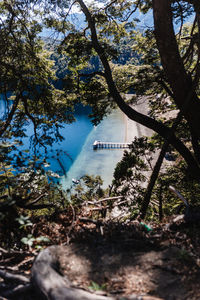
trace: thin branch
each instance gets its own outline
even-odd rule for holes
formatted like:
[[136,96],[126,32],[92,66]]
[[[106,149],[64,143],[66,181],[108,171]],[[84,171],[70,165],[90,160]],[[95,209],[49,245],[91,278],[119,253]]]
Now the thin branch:
[[[161,166],[162,165],[165,154],[170,144],[170,140],[171,136],[170,134],[167,139],[165,141],[162,147],[158,158],[154,167],[154,169],[151,175],[146,191],[142,204],[140,212],[140,216],[143,220],[145,218],[148,207],[150,202],[153,189],[159,174]],[[182,110],[179,112],[172,126],[172,131],[170,132],[175,132],[175,131],[177,128],[182,119],[183,115],[184,112],[187,107],[190,100],[192,96],[193,90],[193,88],[192,87],[184,103],[183,104]]]
[[1,247],[0,248],[0,252],[5,253],[3,254],[7,254],[9,252],[7,250]]
[[182,195],[179,191],[176,190],[173,186],[169,186],[169,190],[173,192],[177,197],[178,195],[178,199],[179,197],[184,203],[187,208],[189,205],[187,201]]
[[181,23],[178,35],[179,35],[179,42],[180,40],[183,26],[184,19],[183,21],[183,16],[182,11],[183,13],[182,8],[182,7],[179,2],[180,1],[176,1],[178,4],[179,8],[181,12]]
[[32,284],[27,284],[25,285],[19,285],[12,289],[8,291],[3,292],[1,295],[4,297],[9,297],[9,300],[10,298],[15,299],[15,297],[17,297],[22,294],[28,293],[31,294],[32,286]]
[[17,95],[14,102],[12,106],[12,108],[6,120],[6,121],[0,129],[0,137],[2,136],[9,126],[10,125],[16,111],[20,100],[20,95]]
[[28,203],[27,206],[24,207],[26,207],[30,205],[32,205],[36,203],[44,197],[48,195],[49,194],[45,193],[39,196],[31,202]]
[[18,43],[17,37],[16,39],[14,32],[13,34],[12,25],[14,18],[15,16],[16,18],[16,15],[13,11],[12,6],[10,4],[6,3],[8,10],[11,14],[11,19],[9,21],[9,31],[8,35],[10,32],[12,36],[16,43]]
[[98,39],[96,30],[94,17],[93,17],[85,4],[83,0],[76,0],[80,5],[82,10],[86,17],[91,32],[91,36],[93,47],[99,56],[105,71],[107,86],[108,84],[109,91],[112,97],[118,106],[130,119],[135,121],[153,130],[159,134],[166,139],[170,133],[171,137],[170,142],[184,158],[188,165],[192,165],[194,169],[196,174],[200,174],[200,170],[193,156],[186,146],[179,140],[171,130],[171,129],[167,127],[163,124],[143,114],[136,111],[125,102],[118,91],[113,78],[111,69],[108,61],[106,55],[105,50],[100,44]]
[[71,224],[68,228],[67,236],[67,240],[66,244],[69,245],[70,241],[70,235],[76,222],[76,212],[72,204],[70,204],[70,207],[72,211],[73,216]]
[[31,114],[28,109],[28,105],[26,97],[23,97],[23,102],[26,115],[29,117],[33,124],[34,128],[34,134],[37,142],[39,142],[37,134],[37,124],[35,119]]
[[0,270],[0,277],[4,279],[4,280],[13,281],[21,282],[25,283],[29,283],[30,281],[30,279],[26,277],[25,276],[20,274],[16,274],[9,272],[5,270]]
[[69,15],[71,10],[73,6],[76,2],[76,1],[77,0],[73,1],[69,8],[67,14],[66,12],[66,17]]
[[104,72],[96,71],[97,72],[88,73],[90,74],[79,73],[79,77],[83,76],[84,77],[90,77],[91,78],[96,76],[97,75],[101,76],[105,78],[105,73]]
[[200,12],[196,13],[197,22],[198,30],[197,45],[198,49],[198,57],[196,67],[196,73],[194,79],[194,85],[197,86],[199,81],[200,73],[200,63],[199,65],[200,59],[200,13],[198,13]]
[[47,148],[44,143],[41,142],[38,137],[37,130],[37,125],[38,127],[36,119],[32,116],[28,109],[28,107],[27,98],[25,97],[22,98],[26,115],[29,117],[33,124],[34,130],[34,136],[36,140],[36,144],[37,143],[44,147],[46,152],[47,150]]
[[111,1],[107,6],[104,7],[105,11],[106,10],[110,7],[115,3],[118,1],[116,0]]
[[[137,8],[138,9],[140,2],[139,0],[135,7],[130,13],[126,15],[126,17],[121,19],[122,21],[123,22],[129,21],[128,20],[135,11],[136,13]],[[108,5],[103,8],[104,9],[107,16],[111,17],[111,15],[109,15],[107,11],[113,4],[117,2],[117,0],[112,0],[114,1],[111,1]],[[123,4],[124,3],[121,3],[121,8]],[[113,20],[115,19],[113,18],[112,18]]]
[[139,6],[139,1],[136,6],[126,17],[125,19],[124,17],[122,21],[124,22],[128,21],[128,20],[131,16],[134,12],[135,13]]
[[160,77],[158,78],[157,78],[159,82],[165,90],[169,95],[170,97],[174,99],[174,95],[170,88],[168,87],[164,80]]
[[116,196],[114,197],[110,197],[101,199],[97,201],[91,202],[93,201],[87,203],[91,204],[98,204],[103,202],[116,200],[121,199],[124,197],[122,196]]
[[84,217],[80,217],[82,218],[79,218],[79,221],[86,223],[90,223],[94,224],[98,226],[101,226],[105,224],[101,221],[100,220],[96,220]]

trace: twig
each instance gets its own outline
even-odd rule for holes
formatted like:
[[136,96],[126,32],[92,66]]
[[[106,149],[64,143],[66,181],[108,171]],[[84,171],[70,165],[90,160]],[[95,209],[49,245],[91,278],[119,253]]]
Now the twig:
[[97,75],[104,77],[105,77],[105,73],[104,72],[96,71],[97,72],[93,72],[88,74],[83,73],[79,73],[79,77],[82,77],[80,76],[85,77],[90,77],[91,78]]
[[0,129],[0,136],[2,136],[7,129],[11,122],[14,116],[15,112],[17,109],[20,99],[20,95],[17,95],[15,99],[15,101],[12,106],[12,108],[6,120]]
[[4,255],[5,253],[5,256],[17,255],[18,256],[35,256],[35,253],[34,252],[22,251],[24,252],[11,249],[7,250],[6,250],[1,247],[0,246],[0,250]]
[[4,297],[8,297],[14,299],[14,297],[15,297],[21,294],[25,293],[30,292],[30,291],[32,288],[32,284],[27,284],[25,285],[19,285],[11,290],[7,291],[6,291],[1,295]]
[[[28,203],[27,206],[32,205],[36,203],[41,199],[46,196],[48,196],[47,192],[46,194],[45,192],[44,194],[42,194],[35,199],[31,202]],[[25,205],[25,207],[26,207],[26,206]]]
[[105,206],[101,207],[97,207],[91,208],[88,210],[93,211],[99,211],[109,208],[109,206]]
[[105,224],[101,221],[99,220],[90,219],[90,218],[81,217],[80,219],[79,217],[79,221],[87,223],[88,221],[88,223],[92,223],[98,226],[101,226]]
[[97,201],[94,201],[93,204],[96,204],[101,203],[107,201],[111,201],[121,199],[124,197],[122,196],[116,196],[114,197],[110,197],[101,199]]
[[4,270],[0,270],[0,277],[4,279],[4,280],[13,281],[17,281],[25,283],[29,283],[30,282],[29,278],[25,277],[24,275],[18,274],[14,274],[10,272]]
[[129,201],[131,200],[128,199],[123,201],[122,201],[114,204],[113,207],[120,206],[120,205],[128,202]]
[[34,261],[35,257],[31,257],[22,261],[16,266],[18,269],[22,267],[22,266]]
[[70,237],[69,237],[72,230],[74,226],[76,219],[76,213],[74,208],[73,205],[70,204],[71,209],[72,211],[73,217],[72,222],[69,228],[67,235],[67,243],[66,244],[68,245],[70,241]]
[[0,252],[1,252],[5,254],[9,253],[8,252],[8,251],[0,247]]
[[171,191],[183,201],[186,207],[190,206],[189,205],[187,201],[182,195],[180,192],[176,190],[173,186],[169,186],[169,190]]

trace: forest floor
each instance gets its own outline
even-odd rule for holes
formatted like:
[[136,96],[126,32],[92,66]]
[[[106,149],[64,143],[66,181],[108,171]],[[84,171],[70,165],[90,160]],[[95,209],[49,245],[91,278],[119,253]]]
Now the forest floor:
[[[54,217],[54,221],[40,217],[34,230],[34,235],[41,234],[50,238],[52,245],[58,245],[58,258],[59,272],[67,276],[72,285],[94,293],[94,300],[96,294],[111,295],[117,299],[154,300],[158,299],[171,300],[200,300],[200,246],[199,225],[187,224],[183,221],[163,223],[159,225],[154,223],[150,224],[152,230],[148,231],[144,225],[137,221],[121,224],[116,222],[96,223],[87,222],[87,218],[78,219],[69,227],[69,215],[63,212]],[[0,262],[0,276],[3,269],[10,274],[21,274],[29,280],[32,264],[37,253],[32,247],[28,251],[8,251],[1,249]],[[8,293],[19,287],[19,282],[3,278],[0,282],[0,299],[17,299],[22,300],[39,299],[32,287],[28,286],[22,293]]]

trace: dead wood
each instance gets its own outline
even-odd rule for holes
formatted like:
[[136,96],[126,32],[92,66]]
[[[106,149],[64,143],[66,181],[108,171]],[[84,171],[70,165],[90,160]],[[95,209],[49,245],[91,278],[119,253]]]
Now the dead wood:
[[17,286],[12,289],[10,289],[2,293],[1,296],[5,297],[10,299],[10,298],[15,299],[15,297],[17,297],[23,294],[28,293],[32,290],[32,284],[28,284],[24,285],[21,284]]
[[116,298],[93,294],[84,290],[73,287],[69,280],[60,273],[58,259],[58,252],[59,246],[51,246],[42,251],[38,256],[35,261],[33,265],[31,273],[32,277],[32,281],[37,290],[41,292],[42,295],[51,300],[81,300],[79,299],[86,300],[113,300]]
[[8,270],[2,270],[1,268],[0,273],[0,277],[4,279],[5,280],[11,281],[15,281],[20,282],[27,283],[29,282],[29,278],[26,277],[26,276],[19,274],[12,273],[7,271]]
[[104,224],[105,223],[99,220],[96,220],[84,217],[80,217],[82,218],[79,218],[79,221],[87,223],[92,223],[98,226],[103,226]]
[[188,202],[187,201],[180,192],[173,187],[174,186],[169,186],[169,190],[171,191],[177,196],[184,202],[185,206],[189,206]]
[[110,201],[121,199],[124,197],[122,196],[116,196],[114,197],[109,197],[101,199],[97,201],[94,201],[94,204],[103,203],[101,202]]

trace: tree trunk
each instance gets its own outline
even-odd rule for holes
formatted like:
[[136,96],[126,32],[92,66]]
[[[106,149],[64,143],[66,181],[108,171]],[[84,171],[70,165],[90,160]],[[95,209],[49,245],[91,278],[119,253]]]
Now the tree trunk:
[[19,103],[21,96],[22,95],[17,95],[15,100],[12,106],[10,113],[9,113],[7,118],[3,125],[2,126],[1,128],[0,126],[0,137],[2,137],[2,136],[5,132],[11,123],[12,120],[17,109],[17,107]]
[[[183,157],[187,163],[191,171],[196,177],[200,178],[200,169],[196,161],[190,151],[185,146],[175,135],[171,130],[171,129],[167,127],[163,124],[151,118],[136,111],[131,107],[125,103],[118,90],[115,84],[112,76],[112,72],[104,50],[101,46],[98,40],[94,19],[91,14],[84,2],[84,1],[80,0],[76,0],[80,5],[82,10],[85,15],[91,32],[91,36],[93,47],[99,56],[104,68],[105,78],[111,95],[113,99],[121,110],[132,120],[141,124],[153,130],[163,137],[164,139],[168,139],[170,135],[170,142],[173,146]],[[188,96],[186,94],[186,99]]]
[[140,212],[140,216],[143,220],[145,218],[146,214],[150,201],[153,189],[159,174],[160,169],[163,162],[164,157],[170,142],[166,141],[163,146],[161,150],[155,166],[151,175],[150,180],[148,184],[148,186],[146,190],[145,196],[143,200]]
[[116,298],[112,297],[102,296],[88,292],[84,290],[78,288],[72,287],[72,285],[68,279],[62,275],[59,269],[59,246],[51,246],[40,252],[35,261],[33,265],[31,273],[32,277],[32,281],[37,290],[39,294],[43,296],[43,299],[56,300],[81,300],[79,299],[86,300],[113,300]]
[[179,51],[174,31],[173,24],[173,19],[171,5],[171,0],[153,0],[153,11],[154,19],[155,35],[159,52],[161,58],[161,62],[169,83],[173,92],[175,102],[178,108],[182,111],[184,105],[183,115],[186,119],[191,127],[196,136],[200,139],[200,101],[194,90],[190,101],[186,104],[186,99],[189,93],[192,88],[192,80],[190,76],[186,71],[182,60]]

